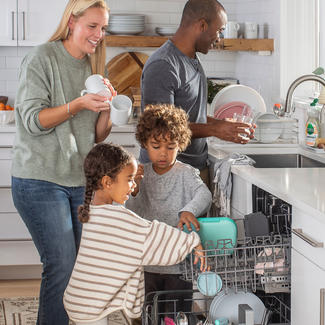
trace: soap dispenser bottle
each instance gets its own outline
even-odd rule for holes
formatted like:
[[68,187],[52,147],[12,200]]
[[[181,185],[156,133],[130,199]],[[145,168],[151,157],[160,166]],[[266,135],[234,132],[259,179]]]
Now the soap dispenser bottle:
[[316,105],[318,102],[318,100],[319,99],[315,98],[312,103],[311,103],[307,113],[308,114],[308,118],[306,123],[305,132],[305,144],[310,147],[315,147],[317,146],[316,141],[316,139],[320,137],[319,113],[317,106]]

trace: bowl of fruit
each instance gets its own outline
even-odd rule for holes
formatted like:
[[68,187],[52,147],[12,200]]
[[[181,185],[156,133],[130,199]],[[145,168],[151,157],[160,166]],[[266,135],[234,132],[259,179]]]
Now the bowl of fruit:
[[8,124],[13,123],[15,119],[14,116],[14,108],[11,106],[7,104],[8,98],[9,97],[4,96],[0,96],[0,125],[4,125]]

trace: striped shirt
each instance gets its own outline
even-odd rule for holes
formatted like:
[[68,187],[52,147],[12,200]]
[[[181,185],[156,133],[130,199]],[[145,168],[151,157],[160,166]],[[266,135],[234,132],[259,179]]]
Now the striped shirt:
[[144,301],[144,283],[143,266],[150,265],[171,265],[181,262],[200,242],[199,236],[194,232],[187,234],[162,222],[145,220],[123,206],[102,205],[100,206],[90,206],[90,217],[88,222],[83,225],[81,242],[75,265],[68,285],[65,291],[63,300],[65,308],[71,320],[78,322],[92,322],[102,319],[114,311],[121,310],[130,318],[140,317],[142,305]]

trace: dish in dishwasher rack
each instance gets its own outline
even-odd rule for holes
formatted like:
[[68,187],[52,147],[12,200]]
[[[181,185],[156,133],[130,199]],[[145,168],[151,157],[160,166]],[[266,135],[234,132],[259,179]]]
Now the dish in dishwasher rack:
[[265,309],[264,303],[261,300],[261,299],[251,292],[247,292],[241,291],[236,292],[232,289],[229,289],[227,293],[223,290],[215,297],[211,303],[209,313],[210,318],[213,324],[217,318],[225,317],[231,322],[235,325],[238,325],[238,304],[247,304],[253,309],[254,315],[254,324],[261,324],[262,322],[263,316]]

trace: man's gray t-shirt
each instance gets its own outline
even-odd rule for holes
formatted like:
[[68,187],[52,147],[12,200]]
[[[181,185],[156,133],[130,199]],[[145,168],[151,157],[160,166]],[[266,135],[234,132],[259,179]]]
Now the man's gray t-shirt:
[[[191,58],[182,53],[169,39],[168,41],[151,55],[147,61],[142,72],[141,87],[141,101],[142,111],[147,104],[166,103],[170,103],[185,110],[189,117],[189,121],[193,123],[207,123],[207,113],[206,109],[207,101],[207,80],[201,64],[198,58]],[[186,151],[178,155],[177,159],[192,166],[201,170],[207,166],[208,149],[206,138],[192,138],[191,142]],[[140,161],[144,163],[149,162],[149,160],[145,149],[141,149],[140,156]]]

